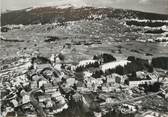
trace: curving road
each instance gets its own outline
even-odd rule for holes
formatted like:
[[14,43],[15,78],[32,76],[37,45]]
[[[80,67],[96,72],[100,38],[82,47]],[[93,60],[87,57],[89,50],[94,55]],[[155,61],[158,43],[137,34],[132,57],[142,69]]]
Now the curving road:
[[41,117],[46,117],[46,114],[43,109],[39,104],[39,102],[35,99],[34,94],[41,89],[35,89],[33,90],[29,93],[30,97],[31,103],[37,111],[37,112],[40,116]]

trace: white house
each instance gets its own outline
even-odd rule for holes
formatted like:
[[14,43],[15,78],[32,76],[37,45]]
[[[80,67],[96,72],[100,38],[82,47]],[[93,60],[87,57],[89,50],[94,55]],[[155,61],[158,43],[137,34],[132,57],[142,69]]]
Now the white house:
[[115,61],[107,63],[101,66],[101,70],[104,72],[109,69],[113,69],[117,67],[118,66],[123,66],[123,67],[129,63],[131,62],[127,60],[121,60],[119,61]]
[[136,87],[140,85],[141,84],[145,84],[145,83],[149,84],[152,83],[150,84],[157,82],[157,79],[153,79],[151,80],[147,80],[133,81],[129,81],[129,86],[132,87]]
[[77,66],[85,66],[91,63],[95,63],[97,61],[95,60],[83,60],[82,62],[81,60]]
[[30,96],[28,95],[24,95],[22,99],[22,103],[25,104],[30,102]]

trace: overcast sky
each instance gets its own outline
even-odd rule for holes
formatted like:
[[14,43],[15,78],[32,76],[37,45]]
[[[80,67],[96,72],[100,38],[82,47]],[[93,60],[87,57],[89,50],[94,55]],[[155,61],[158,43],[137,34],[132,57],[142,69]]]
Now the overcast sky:
[[13,10],[26,8],[34,6],[45,5],[60,5],[71,4],[75,6],[86,6],[103,7],[109,7],[118,8],[131,9],[143,11],[158,13],[161,13],[168,14],[168,0],[0,0],[1,2],[1,7],[2,11],[9,10]]

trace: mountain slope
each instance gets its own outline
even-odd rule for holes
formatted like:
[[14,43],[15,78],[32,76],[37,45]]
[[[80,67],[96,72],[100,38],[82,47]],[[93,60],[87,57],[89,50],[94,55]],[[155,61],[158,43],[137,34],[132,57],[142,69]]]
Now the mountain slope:
[[127,10],[118,9],[106,8],[97,8],[89,7],[75,8],[72,6],[65,8],[53,7],[47,6],[49,7],[42,7],[32,8],[14,11],[9,12],[1,14],[1,22],[2,26],[9,24],[23,24],[25,25],[43,23],[41,24],[56,22],[77,21],[75,20],[89,19],[89,16],[94,15],[102,15],[105,17],[112,18],[116,18],[120,19],[125,18],[136,18],[140,19],[159,20],[168,20],[168,15],[164,15],[151,13],[146,13],[137,11]]

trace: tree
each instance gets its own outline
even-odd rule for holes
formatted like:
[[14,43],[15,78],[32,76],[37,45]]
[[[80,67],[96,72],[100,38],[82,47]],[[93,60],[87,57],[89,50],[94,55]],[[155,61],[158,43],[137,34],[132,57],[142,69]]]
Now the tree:
[[94,55],[93,58],[93,60],[98,60],[100,58],[98,56]]
[[96,78],[100,78],[102,76],[100,75],[104,75],[103,74],[102,70],[99,70],[95,71],[92,75],[92,77]]
[[104,64],[105,63],[107,63],[112,61],[116,61],[116,58],[109,54],[103,54],[102,56]]
[[153,73],[154,69],[152,65],[149,65],[148,68],[148,72]]
[[135,61],[135,57],[134,56],[130,56],[126,59],[129,61]]
[[119,65],[119,66],[116,67],[116,73],[120,75],[123,75],[124,73],[124,68],[123,67]]
[[65,57],[61,52],[58,56],[61,61],[64,61],[65,59]]
[[157,58],[153,58],[152,61],[152,65],[156,68],[168,69],[168,57],[159,57]]

